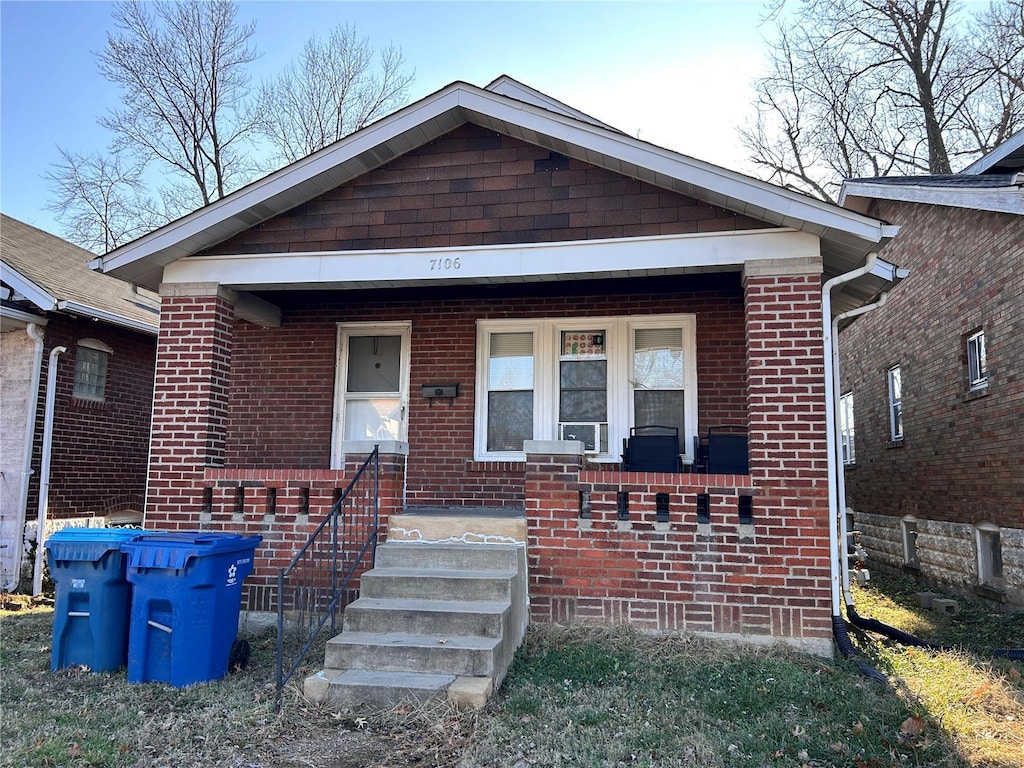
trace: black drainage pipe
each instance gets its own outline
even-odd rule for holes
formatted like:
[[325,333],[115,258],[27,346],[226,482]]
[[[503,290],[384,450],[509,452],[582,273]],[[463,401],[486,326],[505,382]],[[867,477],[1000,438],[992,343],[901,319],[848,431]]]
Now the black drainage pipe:
[[857,652],[849,638],[845,621],[841,616],[833,615],[832,620],[833,635],[838,648],[844,657],[854,662],[862,674],[867,678],[882,682],[887,682],[886,676],[869,665]]

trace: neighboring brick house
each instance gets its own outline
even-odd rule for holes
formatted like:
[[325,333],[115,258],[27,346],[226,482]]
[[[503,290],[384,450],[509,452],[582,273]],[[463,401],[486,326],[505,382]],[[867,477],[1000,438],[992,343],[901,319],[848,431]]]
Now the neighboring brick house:
[[[894,269],[873,255],[896,231],[881,222],[634,139],[505,76],[485,88],[455,83],[312,155],[95,261],[95,267],[161,292],[162,305],[146,526],[256,532],[265,538],[247,586],[247,607],[273,608],[274,577],[375,443],[383,454],[382,505],[386,513],[439,507],[526,515],[531,615],[537,621],[627,622],[646,628],[781,638],[830,654],[837,543],[830,541],[830,466],[822,280],[869,266],[829,296],[839,310],[858,306],[888,284]],[[679,427],[682,465],[694,465],[695,439],[717,424],[747,427],[749,470],[740,474],[622,471],[619,453],[630,428],[655,422]]]
[[1024,131],[958,175],[849,180],[844,186],[844,206],[899,225],[900,233],[885,253],[911,271],[912,277],[892,292],[884,306],[858,319],[841,334],[841,373],[844,404],[852,410],[846,472],[847,497],[872,565],[905,570],[928,582],[1007,607],[1024,607]]
[[[3,296],[0,302],[3,437],[0,534],[3,589],[15,589],[20,576],[26,520],[34,541],[43,461],[47,383],[50,361],[56,359],[50,451],[49,489],[45,513],[50,525],[100,523],[107,520],[141,520],[145,486],[160,298],[117,279],[90,271],[88,263],[95,255],[68,242],[3,214],[0,221]],[[62,346],[66,351],[51,357],[52,351]]]

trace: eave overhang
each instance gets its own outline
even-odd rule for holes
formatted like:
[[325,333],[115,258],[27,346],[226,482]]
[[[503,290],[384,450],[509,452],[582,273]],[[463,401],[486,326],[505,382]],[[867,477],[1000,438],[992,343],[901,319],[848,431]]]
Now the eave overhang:
[[826,279],[863,264],[867,254],[882,248],[896,230],[868,217],[641,141],[605,126],[458,81],[289,166],[91,262],[92,267],[150,289],[158,289],[166,266],[191,256],[350,181],[468,122],[588,163],[669,190],[778,226],[818,236]]

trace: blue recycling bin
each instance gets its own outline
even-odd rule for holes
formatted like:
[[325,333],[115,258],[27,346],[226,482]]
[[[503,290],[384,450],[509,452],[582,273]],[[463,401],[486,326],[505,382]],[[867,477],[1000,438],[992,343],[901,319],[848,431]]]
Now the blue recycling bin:
[[67,528],[55,533],[45,543],[49,572],[55,584],[55,606],[50,669],[55,670],[81,665],[95,672],[107,672],[116,670],[126,665],[131,594],[131,587],[126,578],[126,559],[120,548],[125,543],[145,534],[141,531],[121,528]]
[[203,531],[156,533],[121,545],[127,557],[127,578],[133,588],[129,633],[127,680],[132,683],[159,681],[178,687],[222,678],[227,672],[230,653],[237,634],[243,580],[252,572],[255,549],[263,537]]

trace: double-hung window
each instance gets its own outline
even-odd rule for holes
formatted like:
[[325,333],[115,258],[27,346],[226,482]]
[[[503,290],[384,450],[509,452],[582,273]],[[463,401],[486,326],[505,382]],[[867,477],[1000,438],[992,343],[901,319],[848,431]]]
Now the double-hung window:
[[902,390],[902,382],[901,367],[897,365],[888,370],[888,383],[891,438],[894,441],[902,440],[904,436]]
[[982,329],[971,334],[967,338],[968,385],[970,390],[982,389],[987,386],[987,367],[985,334]]
[[695,324],[693,315],[654,315],[606,318],[548,318],[533,320],[483,320],[478,322],[478,361],[475,453],[478,459],[522,459],[525,440],[578,440],[595,460],[618,461],[621,442],[633,426],[661,425],[678,427],[684,459],[688,459],[696,432],[696,396]]

